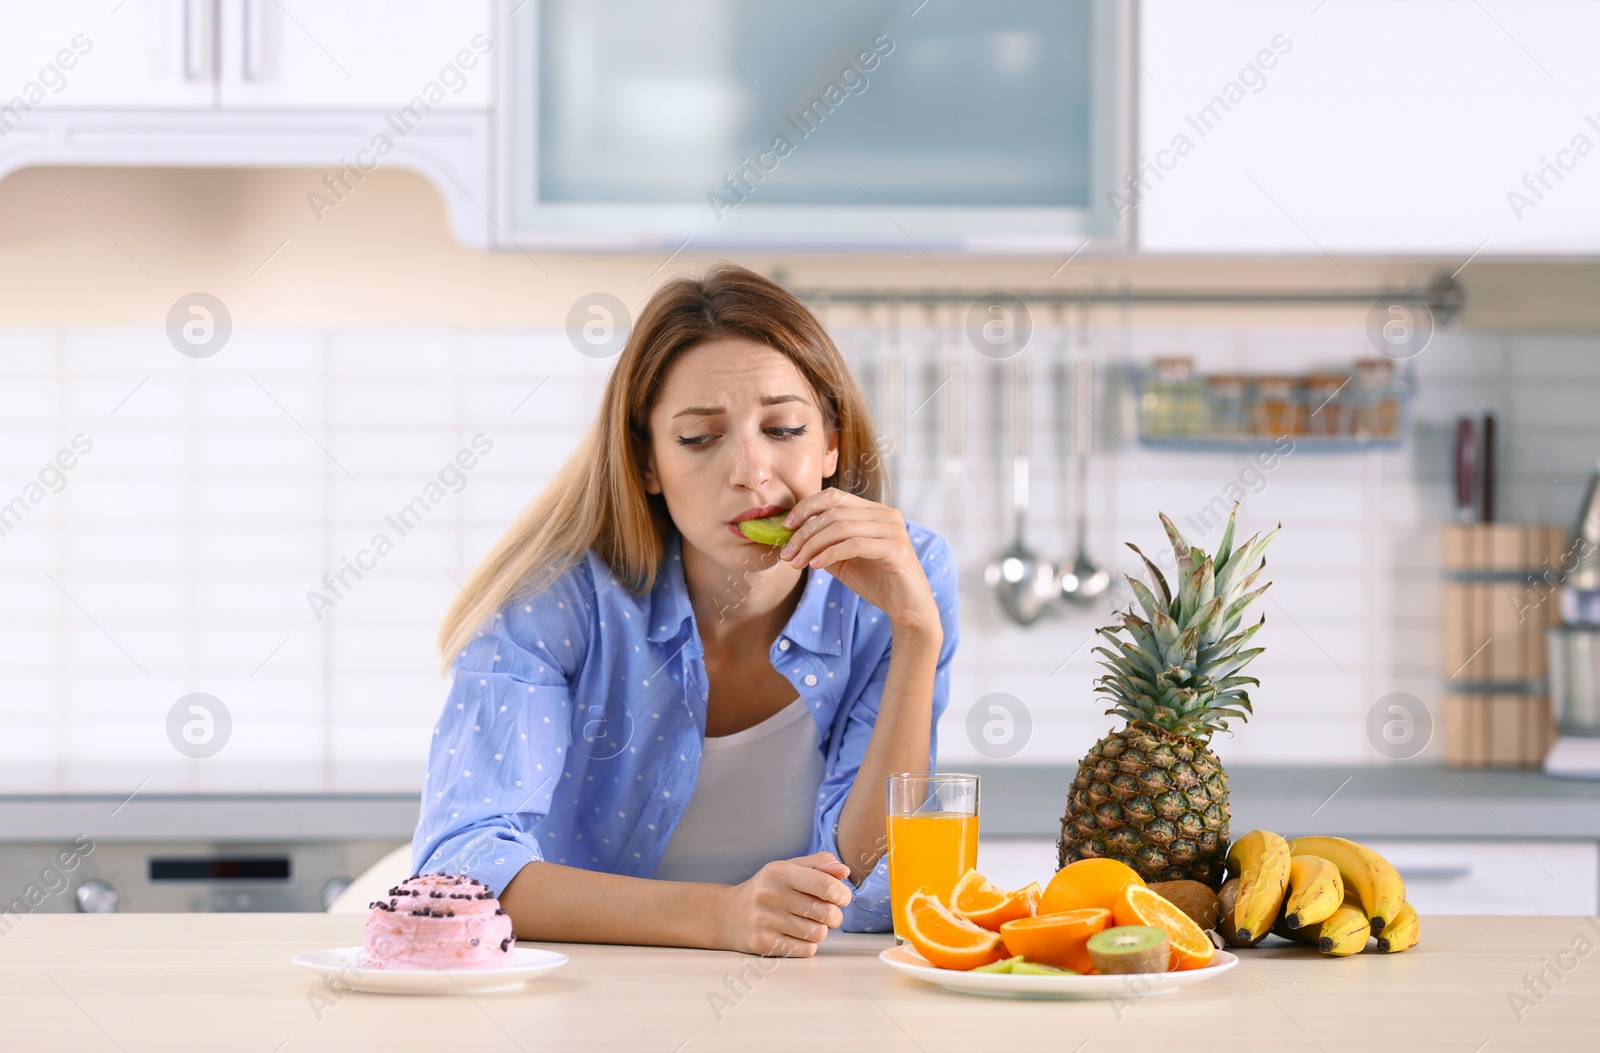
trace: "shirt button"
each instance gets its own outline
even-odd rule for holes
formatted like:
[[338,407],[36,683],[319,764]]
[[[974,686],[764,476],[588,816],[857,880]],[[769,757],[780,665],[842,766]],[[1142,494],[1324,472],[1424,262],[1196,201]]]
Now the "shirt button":
[[790,643],[788,639],[779,639],[778,646],[781,651],[786,651],[789,649]]
[[814,686],[817,682],[817,676],[809,674],[804,679],[804,683],[808,686]]

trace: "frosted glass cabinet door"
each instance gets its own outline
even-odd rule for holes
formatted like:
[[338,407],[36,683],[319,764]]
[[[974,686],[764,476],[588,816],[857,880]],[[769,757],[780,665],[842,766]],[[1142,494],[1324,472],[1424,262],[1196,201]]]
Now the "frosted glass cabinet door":
[[217,97],[211,67],[212,0],[128,0],[121,4],[99,0],[0,0],[0,108],[0,130],[7,134],[33,109],[210,109]]
[[1102,213],[1121,131],[1124,7],[1113,0],[914,4],[899,0],[685,0],[530,0],[508,16],[512,69],[506,108],[511,146],[510,215],[519,234],[607,241],[818,243],[896,248],[973,247],[991,240],[1077,246],[1086,232],[1110,229]]

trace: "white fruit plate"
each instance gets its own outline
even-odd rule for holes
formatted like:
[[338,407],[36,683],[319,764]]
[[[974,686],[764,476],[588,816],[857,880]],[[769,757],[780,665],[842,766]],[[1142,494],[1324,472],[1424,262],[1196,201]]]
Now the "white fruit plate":
[[512,966],[496,969],[422,970],[416,969],[360,969],[361,947],[348,947],[300,954],[291,959],[293,964],[333,977],[338,985],[351,990],[374,993],[413,994],[484,994],[516,990],[528,981],[567,963],[569,958],[561,953],[533,948],[515,947]]
[[1173,972],[1130,975],[1020,975],[952,970],[934,966],[908,944],[885,949],[879,954],[879,959],[906,975],[955,991],[986,996],[1034,999],[1133,999],[1169,993],[1179,988],[1214,978],[1235,966],[1239,959],[1230,952],[1218,950],[1210,965],[1203,968]]

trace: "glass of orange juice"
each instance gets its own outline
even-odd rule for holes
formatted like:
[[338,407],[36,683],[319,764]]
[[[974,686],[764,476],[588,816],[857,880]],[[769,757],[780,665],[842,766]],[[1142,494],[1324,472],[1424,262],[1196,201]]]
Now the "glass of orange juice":
[[889,775],[887,782],[887,850],[892,912],[897,943],[906,942],[905,906],[913,893],[924,886],[945,902],[965,870],[976,866],[979,830],[979,776],[965,773],[907,772]]

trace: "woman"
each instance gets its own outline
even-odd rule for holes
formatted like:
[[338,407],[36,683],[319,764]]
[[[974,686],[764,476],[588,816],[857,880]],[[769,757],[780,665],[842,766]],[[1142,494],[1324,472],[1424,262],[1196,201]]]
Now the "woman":
[[[884,482],[863,397],[838,350],[811,312],[778,285],[744,268],[726,266],[663,286],[646,306],[607,384],[598,416],[579,449],[476,570],[446,617],[439,640],[454,680],[433,738],[413,870],[467,873],[496,891],[522,939],[703,947],[809,957],[830,930],[889,931],[884,779],[891,772],[934,768],[936,723],[948,700],[950,662],[957,643],[956,565],[947,542],[879,502]],[[781,513],[797,532],[782,550],[745,538],[735,521]]]

